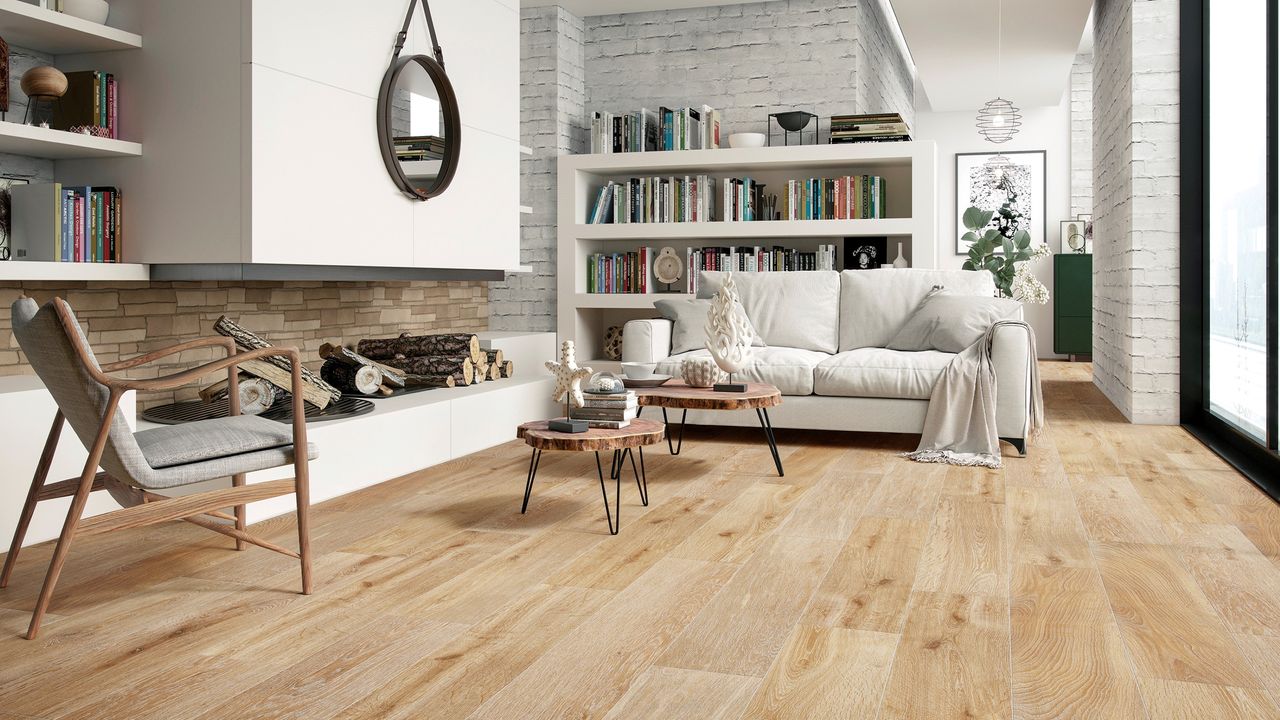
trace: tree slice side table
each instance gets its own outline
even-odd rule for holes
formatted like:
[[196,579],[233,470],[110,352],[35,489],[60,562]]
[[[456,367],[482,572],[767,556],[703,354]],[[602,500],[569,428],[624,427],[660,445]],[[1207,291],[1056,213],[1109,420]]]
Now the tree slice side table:
[[[643,505],[648,506],[647,487],[647,476],[644,469],[643,447],[661,442],[665,434],[665,425],[654,421],[637,418],[631,421],[628,427],[617,429],[593,428],[583,433],[566,433],[550,430],[546,420],[530,422],[520,425],[517,430],[517,438],[523,440],[533,449],[528,472],[521,513],[526,511],[543,450],[553,450],[595,453],[598,476],[605,506],[606,518],[611,535],[616,535],[620,528],[620,508],[621,478],[625,462],[629,458]],[[599,455],[600,451],[613,451],[610,476],[615,481],[615,507],[612,515],[609,508],[606,486]],[[633,449],[637,450],[640,457],[638,470]]]
[[776,386],[760,383],[747,383],[745,392],[719,392],[712,389],[691,387],[682,381],[673,380],[660,386],[648,388],[634,388],[640,409],[652,406],[662,408],[663,424],[667,425],[667,409],[681,409],[682,413],[678,439],[673,446],[671,435],[667,433],[667,441],[671,455],[679,455],[682,448],[685,420],[690,409],[701,410],[732,410],[755,409],[769,446],[779,477],[785,476],[767,409],[782,404],[782,394]]

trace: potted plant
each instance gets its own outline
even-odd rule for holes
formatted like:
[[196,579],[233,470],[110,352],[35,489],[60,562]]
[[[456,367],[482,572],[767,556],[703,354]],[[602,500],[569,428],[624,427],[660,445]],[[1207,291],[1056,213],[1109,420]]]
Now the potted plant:
[[[1029,233],[1019,227],[1022,215],[1016,208],[1016,195],[1010,194],[1008,199],[997,211],[987,211],[972,206],[963,213],[962,221],[967,231],[961,239],[969,244],[968,257],[963,266],[964,270],[979,271],[984,270],[991,273],[999,296],[1033,304],[1047,304],[1050,292],[1031,272],[1031,264],[1049,256],[1051,252],[1046,243],[1039,243],[1033,247]],[[996,227],[990,227],[993,218],[997,218]]]

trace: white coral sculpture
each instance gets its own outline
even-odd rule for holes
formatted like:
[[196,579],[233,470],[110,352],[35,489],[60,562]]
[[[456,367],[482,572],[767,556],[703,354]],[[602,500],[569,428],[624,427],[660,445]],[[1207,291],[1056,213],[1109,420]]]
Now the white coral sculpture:
[[712,299],[705,328],[707,348],[715,362],[724,372],[732,374],[750,362],[752,351],[753,329],[741,308],[732,273],[728,273],[722,286]]

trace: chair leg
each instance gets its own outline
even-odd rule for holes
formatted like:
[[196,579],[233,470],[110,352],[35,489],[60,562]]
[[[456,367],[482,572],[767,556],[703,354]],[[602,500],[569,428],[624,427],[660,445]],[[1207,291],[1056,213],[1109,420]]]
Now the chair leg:
[[304,453],[301,462],[295,462],[296,486],[295,492],[297,507],[297,519],[299,542],[299,554],[301,567],[302,585],[302,594],[310,595],[312,591],[312,580],[309,529],[309,485],[305,445],[301,452]]
[[0,573],[0,588],[7,587],[14,566],[38,501],[39,493],[45,482],[58,442],[63,421],[63,416],[60,409],[56,414],[41,455],[25,502],[12,541],[3,569]]
[[[239,531],[244,532],[246,528],[246,505],[240,504],[234,507],[235,521],[235,528]],[[246,477],[243,473],[232,476],[232,483],[233,487],[241,487],[245,485]],[[237,551],[241,551],[245,549],[246,543],[242,540],[237,538],[235,541]]]

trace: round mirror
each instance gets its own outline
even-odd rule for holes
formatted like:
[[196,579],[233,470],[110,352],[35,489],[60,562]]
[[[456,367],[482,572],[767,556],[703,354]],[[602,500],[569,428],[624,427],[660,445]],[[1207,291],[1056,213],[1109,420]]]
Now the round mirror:
[[396,59],[386,72],[380,89],[378,108],[378,131],[383,160],[391,177],[401,191],[413,199],[424,200],[440,194],[446,189],[455,174],[460,150],[460,121],[456,98],[451,84],[440,63],[427,55],[413,55]]

